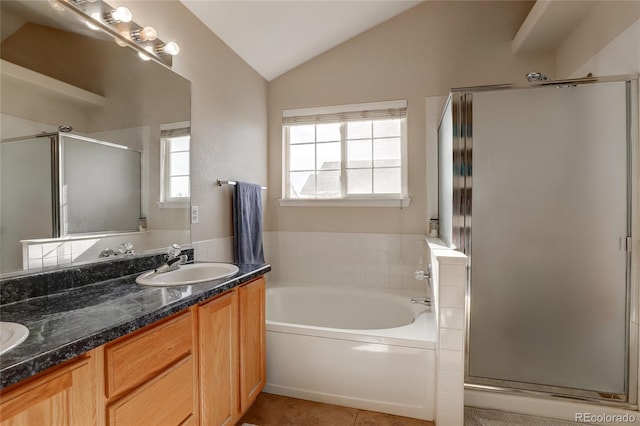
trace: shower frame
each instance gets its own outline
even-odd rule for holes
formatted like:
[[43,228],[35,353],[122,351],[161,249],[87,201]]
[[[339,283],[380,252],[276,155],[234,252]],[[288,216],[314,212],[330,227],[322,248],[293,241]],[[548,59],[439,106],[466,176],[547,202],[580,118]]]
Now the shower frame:
[[[447,113],[447,108],[451,109],[452,125],[452,157],[453,162],[452,181],[453,198],[452,207],[450,229],[444,242],[453,248],[462,251],[470,257],[467,273],[465,368],[464,389],[480,390],[506,394],[588,402],[588,403],[634,409],[638,409],[638,326],[633,324],[632,319],[638,317],[638,300],[631,300],[632,295],[638,295],[638,260],[632,258],[631,247],[638,247],[640,221],[637,217],[640,211],[637,183],[634,179],[640,174],[638,139],[638,75],[633,75],[606,77],[589,77],[576,79],[456,88],[452,88],[438,127],[439,132]],[[626,356],[625,393],[605,396],[595,391],[580,389],[480,377],[470,377],[469,372],[469,339],[472,277],[471,276],[473,257],[471,251],[472,234],[471,225],[472,214],[473,146],[473,93],[522,89],[532,90],[545,87],[565,87],[608,82],[625,82],[627,123],[626,135],[627,141],[627,222],[628,236],[624,242],[626,246]],[[439,215],[443,216],[441,187],[439,194]],[[442,164],[442,154],[439,141],[439,164]]]

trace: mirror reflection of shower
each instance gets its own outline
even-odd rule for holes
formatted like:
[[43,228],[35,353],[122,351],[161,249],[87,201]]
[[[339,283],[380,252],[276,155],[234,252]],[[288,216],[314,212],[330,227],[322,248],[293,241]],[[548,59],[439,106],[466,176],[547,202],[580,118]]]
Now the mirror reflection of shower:
[[[1,271],[12,271],[30,268],[24,263],[28,256],[24,252],[34,240],[53,239],[87,234],[137,231],[141,214],[141,152],[122,145],[74,134],[70,125],[62,125],[59,132],[29,135],[2,140],[0,144],[0,168],[1,180],[0,199],[2,226],[0,234],[2,255]],[[33,167],[23,168],[25,156],[31,163]],[[57,256],[57,253],[43,253],[42,258],[46,255]]]

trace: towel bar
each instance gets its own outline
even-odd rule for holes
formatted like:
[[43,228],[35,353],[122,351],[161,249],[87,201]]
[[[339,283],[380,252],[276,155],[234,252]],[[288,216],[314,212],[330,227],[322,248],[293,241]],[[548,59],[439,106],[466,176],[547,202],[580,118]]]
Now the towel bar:
[[[216,184],[217,182],[217,186],[228,185],[236,185],[236,181],[226,180],[217,179]],[[261,186],[262,189],[266,191],[267,187]]]

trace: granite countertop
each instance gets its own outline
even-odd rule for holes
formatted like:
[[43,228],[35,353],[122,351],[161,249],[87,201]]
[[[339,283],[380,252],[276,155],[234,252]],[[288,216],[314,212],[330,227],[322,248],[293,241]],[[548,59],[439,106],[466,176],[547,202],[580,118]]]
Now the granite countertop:
[[241,271],[233,277],[186,286],[172,287],[153,287],[136,284],[135,279],[140,272],[69,289],[64,291],[17,301],[0,306],[0,320],[21,323],[29,329],[30,334],[24,342],[0,357],[0,389],[13,384],[115,339],[226,291],[234,287],[249,281],[270,271],[270,264],[258,265],[238,265]]

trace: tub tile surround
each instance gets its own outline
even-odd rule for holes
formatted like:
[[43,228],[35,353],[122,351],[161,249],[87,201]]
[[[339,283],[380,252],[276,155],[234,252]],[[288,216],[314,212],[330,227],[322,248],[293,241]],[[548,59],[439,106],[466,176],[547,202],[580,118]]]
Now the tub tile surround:
[[433,269],[434,299],[433,304],[438,322],[438,341],[436,347],[436,400],[435,421],[438,426],[459,426],[464,424],[464,367],[465,335],[465,299],[467,258],[464,254],[448,248],[438,239],[428,238],[427,243],[430,254],[430,260]]
[[332,286],[403,290],[414,292],[416,296],[424,296],[427,292],[427,282],[414,279],[415,270],[426,269],[426,251],[424,245],[424,235],[416,234],[333,233],[319,232],[295,232],[273,231],[264,233],[265,255],[273,269],[269,280],[281,286],[292,285],[312,286],[323,285]]

